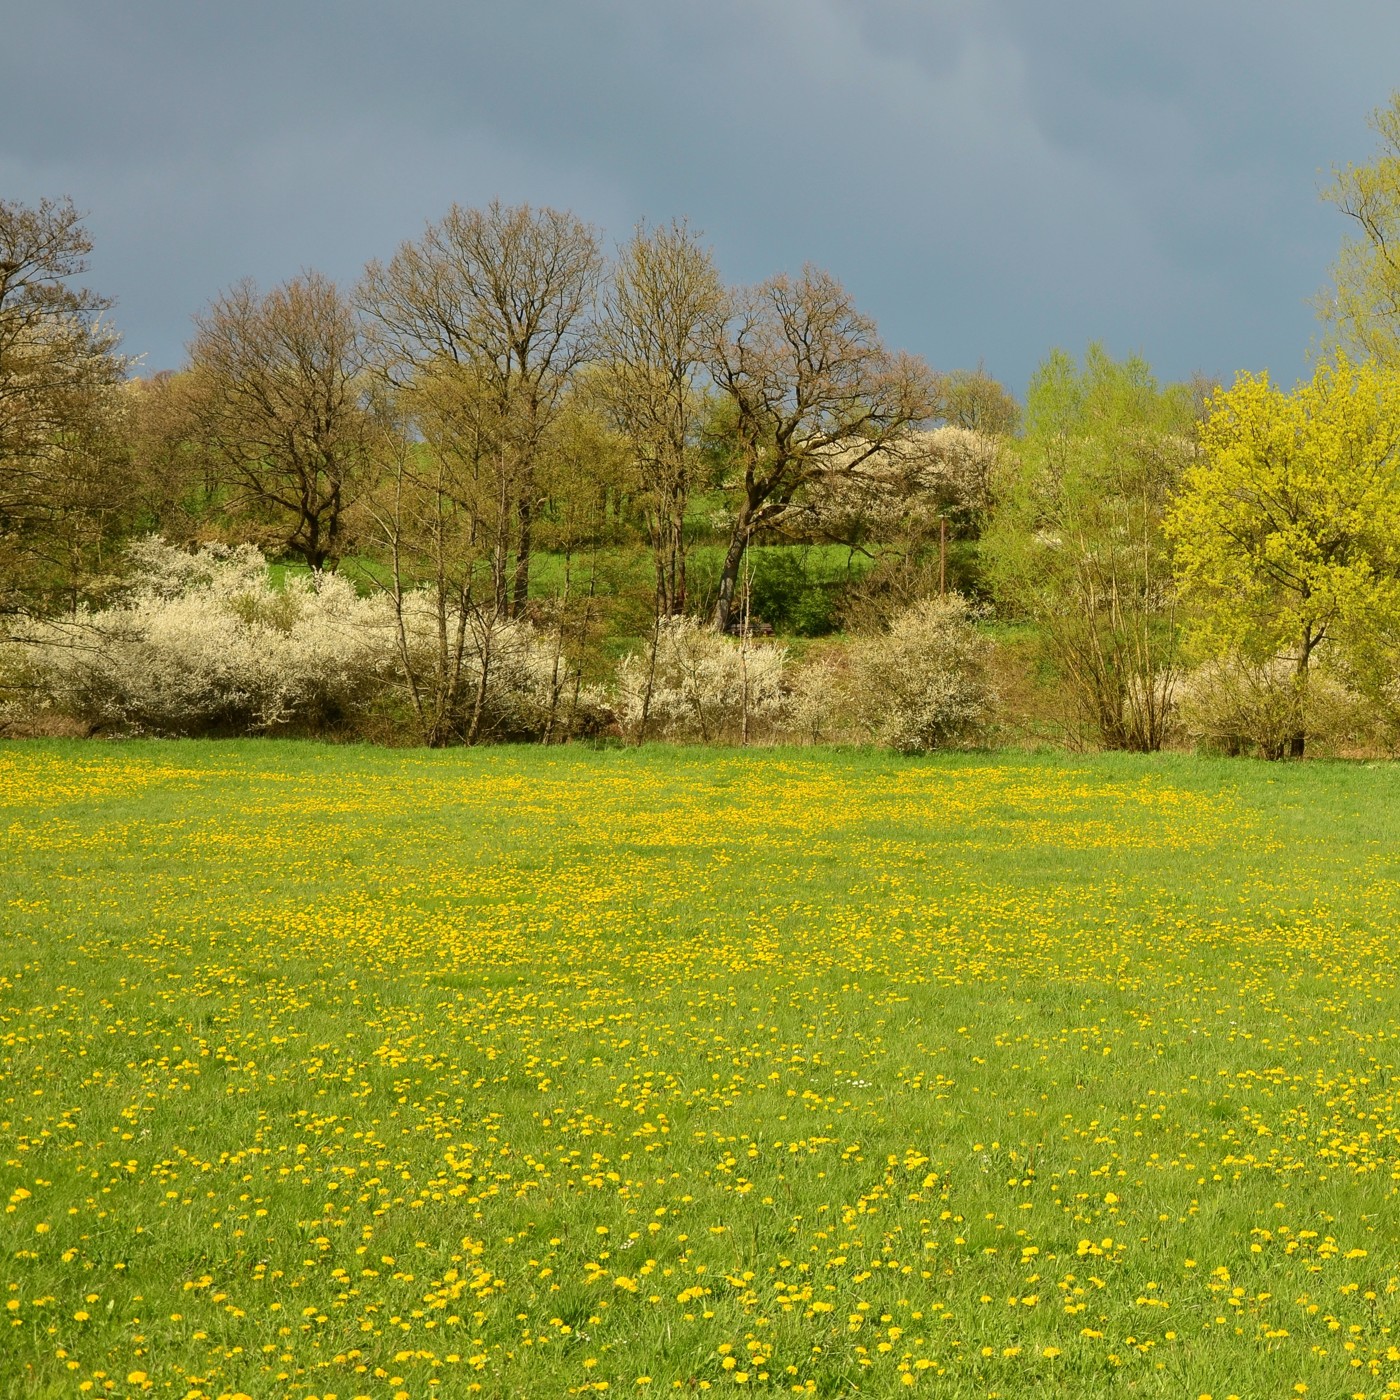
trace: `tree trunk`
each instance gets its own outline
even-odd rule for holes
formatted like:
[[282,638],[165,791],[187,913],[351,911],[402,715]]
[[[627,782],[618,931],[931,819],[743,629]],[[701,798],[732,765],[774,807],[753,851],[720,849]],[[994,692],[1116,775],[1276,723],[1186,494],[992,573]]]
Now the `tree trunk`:
[[572,555],[570,550],[566,548],[564,564],[564,586],[559,602],[550,688],[550,704],[542,741],[547,747],[551,742],[558,712],[561,690],[560,673],[563,657],[565,634],[565,626],[570,590]]
[[654,551],[655,579],[655,614],[658,618],[664,615],[670,615],[671,608],[666,561],[659,543]]
[[719,594],[713,616],[713,624],[717,632],[724,634],[728,629],[732,616],[739,573],[748,544],[752,518],[752,507],[750,502],[746,499],[736,520],[730,542],[722,568],[719,585]]
[[488,692],[492,634],[490,629],[484,629],[482,635],[480,649],[480,673],[473,704],[473,708],[466,742],[468,746],[475,746],[480,737]]
[[684,535],[684,492],[672,486],[663,495],[658,487],[656,504],[647,509],[648,531],[653,551],[656,580],[656,608],[659,616],[676,617],[684,614],[686,599],[686,555]]
[[332,488],[328,502],[326,539],[323,567],[335,572],[338,568],[341,552],[341,487],[337,481]]
[[304,508],[302,516],[301,531],[304,541],[299,550],[309,568],[315,572],[323,567],[327,552],[321,541],[321,522],[316,512]]
[[509,551],[510,511],[508,489],[502,461],[497,461],[497,471],[499,486],[496,503],[496,516],[492,556],[492,574],[495,615],[499,617],[509,616],[508,569]]
[[1290,758],[1301,759],[1305,756],[1307,701],[1310,673],[1310,658],[1313,642],[1305,637],[1302,643],[1296,667],[1294,686],[1295,690],[1295,727],[1288,744],[1288,754]]
[[740,640],[740,661],[742,685],[741,698],[741,745],[747,747],[749,742],[750,726],[748,656],[751,627],[751,569],[746,576],[741,617]]
[[523,494],[517,505],[519,526],[518,531],[518,545],[515,563],[512,604],[509,615],[516,620],[525,617],[528,602],[529,574],[532,545],[532,503],[528,494]]
[[636,743],[639,748],[644,742],[653,694],[656,673],[659,643],[661,616],[659,611],[654,619],[649,658],[648,673]]

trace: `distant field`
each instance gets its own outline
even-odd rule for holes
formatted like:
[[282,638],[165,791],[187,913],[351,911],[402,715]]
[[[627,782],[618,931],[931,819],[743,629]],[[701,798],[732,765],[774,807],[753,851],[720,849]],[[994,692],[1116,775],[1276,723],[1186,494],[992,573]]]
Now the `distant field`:
[[1400,992],[1400,768],[971,755],[915,761],[846,752],[498,749],[430,755],[276,742],[0,746],[0,1189],[8,1206],[0,1222],[0,1390],[7,1396],[491,1397],[720,1392],[1017,1397],[1375,1397],[1400,1392]]

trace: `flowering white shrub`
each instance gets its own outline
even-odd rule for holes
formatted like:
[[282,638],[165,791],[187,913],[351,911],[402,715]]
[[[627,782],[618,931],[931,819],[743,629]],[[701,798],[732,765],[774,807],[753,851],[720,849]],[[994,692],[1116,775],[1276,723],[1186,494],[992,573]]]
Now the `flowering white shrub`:
[[796,742],[812,744],[840,741],[859,737],[850,724],[848,696],[849,676],[845,653],[840,651],[824,651],[815,656],[806,658],[793,669],[787,684],[787,702],[783,725],[786,736]]
[[8,708],[11,719],[64,718],[90,731],[177,735],[261,733],[280,730],[315,732],[358,726],[389,692],[417,688],[440,713],[433,740],[534,737],[598,725],[606,700],[596,687],[582,687],[558,643],[528,625],[469,612],[457,647],[459,614],[449,609],[444,621],[450,645],[443,653],[436,596],[426,588],[404,594],[402,638],[390,596],[359,597],[350,581],[333,573],[288,577],[282,587],[272,585],[265,558],[255,547],[206,545],[191,555],[152,537],[131,547],[132,576],[113,607],[30,625],[0,659],[15,696]]
[[1293,660],[1280,657],[1260,664],[1231,656],[1208,662],[1186,676],[1178,692],[1176,713],[1179,726],[1196,746],[1233,756],[1254,752],[1270,760],[1285,756],[1295,735],[1302,732],[1309,747],[1333,748],[1367,726],[1362,700],[1330,674],[1313,669],[1305,689],[1300,692]]
[[771,730],[783,717],[785,702],[783,683],[788,651],[782,646],[739,640],[720,635],[695,618],[683,617],[663,621],[657,631],[654,661],[651,647],[623,658],[617,670],[617,717],[624,732],[635,737],[642,729],[644,711],[647,737],[708,741],[742,736],[747,722],[749,737]]
[[923,600],[897,614],[885,632],[860,639],[852,648],[846,685],[850,715],[877,743],[905,752],[918,752],[971,741],[987,718],[994,700],[987,667],[993,645],[975,629],[973,609],[960,595],[953,595],[944,600]]
[[27,683],[29,708],[67,716],[91,729],[176,735],[259,732],[290,726],[316,730],[346,721],[373,697],[393,659],[390,619],[382,600],[360,598],[347,580],[331,574],[289,578],[280,590],[270,584],[264,557],[253,547],[204,546],[193,556],[150,538],[132,547],[130,557],[137,571],[114,607],[28,626],[12,656]]
[[926,527],[943,513],[985,511],[990,499],[993,481],[1005,456],[1005,445],[995,437],[968,429],[947,425],[928,431],[912,432],[858,462],[850,449],[832,456],[830,470],[821,477],[819,486],[811,492],[808,507],[823,528],[837,537],[859,531],[877,539],[889,539],[920,525]]

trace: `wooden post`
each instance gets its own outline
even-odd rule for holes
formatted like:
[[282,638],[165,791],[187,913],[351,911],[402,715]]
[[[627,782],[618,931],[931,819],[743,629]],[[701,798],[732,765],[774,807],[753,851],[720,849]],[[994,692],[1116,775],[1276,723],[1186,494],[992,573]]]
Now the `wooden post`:
[[940,516],[940,599],[944,598],[946,594],[947,535],[946,516]]

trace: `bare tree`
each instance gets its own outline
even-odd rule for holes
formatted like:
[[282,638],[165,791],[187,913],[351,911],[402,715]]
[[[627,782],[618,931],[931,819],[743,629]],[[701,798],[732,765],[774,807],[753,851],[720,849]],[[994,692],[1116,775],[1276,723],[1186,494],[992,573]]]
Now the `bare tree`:
[[720,632],[729,628],[743,554],[758,531],[779,528],[801,505],[802,494],[832,477],[859,472],[865,463],[938,412],[939,388],[935,376],[919,358],[886,351],[871,321],[856,311],[848,294],[831,275],[808,265],[799,277],[778,276],[735,297],[728,321],[710,351],[710,370],[727,406],[725,447],[733,464],[737,502],[713,620]]
[[[454,207],[416,243],[404,244],[387,266],[370,263],[361,290],[361,302],[374,320],[387,374],[400,385],[428,376],[435,382],[440,406],[451,402],[450,379],[461,376],[450,430],[461,441],[470,441],[479,473],[490,477],[490,487],[477,495],[496,504],[476,524],[492,533],[497,604],[505,615],[520,616],[527,604],[535,512],[541,495],[537,467],[545,434],[558,414],[565,391],[589,349],[588,320],[602,268],[596,232],[567,212],[493,203],[485,211]],[[445,408],[435,415],[439,427],[449,424]]]
[[197,376],[187,369],[179,372],[163,371],[148,378],[131,378],[124,386],[124,437],[129,460],[128,490],[139,514],[141,526],[157,533],[173,545],[190,546],[199,541],[213,526],[222,495],[221,463],[204,441],[200,428],[200,396]]
[[980,364],[975,370],[955,370],[945,375],[941,414],[950,425],[994,437],[1009,437],[1016,433],[1020,420],[1020,408],[1011,393]]
[[22,611],[70,596],[75,579],[92,561],[120,501],[112,466],[118,386],[126,364],[116,352],[117,336],[102,318],[110,302],[74,284],[86,269],[92,242],[70,201],[43,200],[34,208],[0,199],[0,614]]
[[247,507],[270,512],[284,531],[284,547],[300,554],[311,568],[334,567],[342,549],[344,515],[365,473],[374,431],[364,396],[364,342],[354,307],[331,280],[311,270],[261,295],[250,281],[239,283],[196,318],[197,333],[191,347],[191,363],[200,382],[202,418],[206,437]]
[[[539,517],[546,543],[562,554],[562,585],[530,621],[510,618],[496,605],[494,537],[479,526],[490,475],[481,473],[478,449],[462,427],[471,421],[448,391],[463,389],[463,376],[449,376],[446,388],[425,374],[407,388],[387,391],[386,423],[397,413],[397,432],[386,439],[385,473],[363,504],[388,566],[376,575],[392,605],[400,667],[420,737],[429,747],[534,731],[546,742],[572,734],[582,680],[576,656],[597,620],[596,568],[580,568],[578,554],[596,540],[618,449],[605,427],[583,406],[571,400],[553,424],[537,464],[549,506]],[[531,694],[519,705],[521,682]]]
[[[456,560],[444,557],[433,568],[457,568],[473,578],[474,595],[504,618],[511,614],[512,550],[517,543],[516,506],[523,487],[516,460],[505,445],[510,437],[510,425],[502,421],[493,385],[472,367],[441,358],[417,366],[411,378],[388,389],[406,418],[408,430],[422,441],[416,456],[431,467],[452,504],[460,557]],[[489,571],[490,589],[483,596],[474,576],[484,567]]]
[[[491,624],[496,610],[482,607],[477,586],[479,555],[474,523],[475,503],[469,451],[445,452],[414,440],[410,410],[401,410],[386,475],[364,502],[387,558],[388,570],[384,585],[392,603],[400,667],[421,740],[430,747],[440,747],[456,738],[474,741],[479,734],[490,670]],[[471,664],[478,649],[482,654],[475,695],[469,695]]]
[[697,379],[704,367],[706,347],[713,343],[724,319],[724,291],[710,255],[683,221],[650,230],[640,226],[619,254],[599,325],[600,366],[595,383],[609,418],[629,443],[655,561],[657,616],[683,614],[687,595],[685,517],[690,495],[697,434]]

